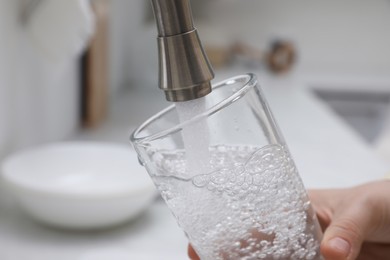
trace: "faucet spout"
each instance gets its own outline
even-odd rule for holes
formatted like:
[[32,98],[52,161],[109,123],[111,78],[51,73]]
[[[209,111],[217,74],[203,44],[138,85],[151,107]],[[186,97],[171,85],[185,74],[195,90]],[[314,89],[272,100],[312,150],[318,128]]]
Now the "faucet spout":
[[159,88],[163,90],[168,101],[176,102],[192,100],[205,96],[211,92],[211,85],[210,81],[214,78],[214,74],[213,70],[201,43],[199,36],[193,22],[191,8],[189,0],[151,0],[156,20],[158,32],[159,68]]

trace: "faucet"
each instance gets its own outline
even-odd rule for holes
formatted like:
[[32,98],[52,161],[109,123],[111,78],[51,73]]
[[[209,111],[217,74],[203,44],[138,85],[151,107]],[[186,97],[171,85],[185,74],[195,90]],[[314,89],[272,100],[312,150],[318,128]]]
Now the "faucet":
[[214,77],[214,72],[203,48],[196,28],[194,27],[190,3],[189,0],[151,0],[152,5],[157,25],[158,34],[159,72],[159,88],[163,90],[167,101],[176,102],[187,101],[203,97],[211,92],[211,81]]

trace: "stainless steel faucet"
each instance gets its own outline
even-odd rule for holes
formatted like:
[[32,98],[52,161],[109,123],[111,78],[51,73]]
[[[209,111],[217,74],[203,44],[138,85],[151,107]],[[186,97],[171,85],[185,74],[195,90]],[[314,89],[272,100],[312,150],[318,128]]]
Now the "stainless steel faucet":
[[205,96],[211,92],[211,81],[214,77],[213,71],[193,23],[191,8],[189,0],[151,0],[157,24],[158,32],[159,68],[159,88],[163,90],[168,101],[176,102],[192,100]]

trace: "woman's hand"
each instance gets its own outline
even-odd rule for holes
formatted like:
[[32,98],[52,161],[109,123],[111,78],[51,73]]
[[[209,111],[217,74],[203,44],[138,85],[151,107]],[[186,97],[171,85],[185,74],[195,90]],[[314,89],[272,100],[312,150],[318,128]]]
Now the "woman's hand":
[[191,260],[200,260],[200,259],[190,244],[188,247],[188,255]]
[[390,259],[390,181],[379,181],[347,189],[315,190],[309,192],[309,195],[322,227],[324,231],[324,236],[321,245],[321,252],[326,260],[381,260]]

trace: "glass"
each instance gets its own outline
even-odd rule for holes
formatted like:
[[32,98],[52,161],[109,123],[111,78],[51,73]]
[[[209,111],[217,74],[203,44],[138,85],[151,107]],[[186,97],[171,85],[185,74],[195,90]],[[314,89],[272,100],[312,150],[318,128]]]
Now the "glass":
[[305,189],[282,136],[253,74],[248,74],[229,79],[215,85],[212,93],[194,103],[195,116],[188,116],[186,121],[179,117],[174,105],[162,111],[147,121],[134,132],[131,139],[139,156],[140,163],[144,165],[171,211],[186,234],[190,242],[202,260],[235,259],[322,259],[319,252],[320,241],[322,234],[315,214],[312,208]]

